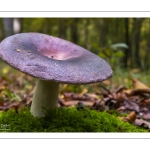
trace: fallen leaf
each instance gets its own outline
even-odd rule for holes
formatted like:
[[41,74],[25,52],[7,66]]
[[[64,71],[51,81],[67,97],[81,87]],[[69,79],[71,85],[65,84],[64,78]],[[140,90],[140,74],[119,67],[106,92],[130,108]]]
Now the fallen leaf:
[[124,92],[122,91],[126,90],[128,89],[124,86],[119,86],[115,91],[115,93]]
[[134,78],[130,79],[132,80],[132,84],[135,90],[136,88],[136,90],[139,89],[137,90],[142,89],[150,89],[148,86]]
[[127,109],[132,110],[138,113],[139,111],[139,105],[136,103],[132,101],[125,99],[124,100],[124,107]]
[[4,100],[0,100],[0,106],[4,106]]
[[146,121],[142,119],[136,119],[134,123],[134,125],[142,127],[148,129],[150,129],[150,122]]
[[126,115],[127,120],[129,120],[132,124],[136,119],[136,114],[133,110],[127,117]]
[[139,114],[143,114],[141,115],[143,119],[149,120],[150,118],[150,111],[146,111]]
[[4,106],[0,106],[0,110],[8,110],[14,108],[21,108],[22,106],[20,102],[15,102],[13,103],[9,104],[11,105]]
[[78,100],[82,101],[80,100],[85,101],[94,101],[98,99],[96,97],[89,94],[84,94],[72,93],[68,93],[66,92],[62,95],[64,95],[64,100],[68,101],[69,100]]
[[130,96],[141,94],[146,93],[150,94],[150,88],[146,88],[148,89],[138,89],[130,90],[129,94],[128,92],[127,95]]
[[134,123],[134,122],[136,119],[136,114],[133,110],[129,115],[125,117],[121,117],[119,116],[118,118],[123,121],[125,122]]
[[111,83],[109,79],[102,82],[106,85],[110,85]]
[[[71,106],[76,106],[77,105],[79,101],[75,100],[71,100],[69,101],[64,101],[63,103],[66,107]],[[82,103],[86,106],[93,106],[94,102],[88,101],[82,101]]]

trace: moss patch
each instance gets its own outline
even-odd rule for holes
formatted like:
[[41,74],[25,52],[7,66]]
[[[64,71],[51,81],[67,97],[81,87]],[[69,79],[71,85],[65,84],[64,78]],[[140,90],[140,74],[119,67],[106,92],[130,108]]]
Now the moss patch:
[[113,115],[111,115],[104,111],[105,112],[99,112],[95,110],[91,110],[87,108],[84,110],[78,110],[74,107],[69,107],[71,108],[57,108],[55,111],[51,112],[51,115],[48,114],[47,117],[43,118],[37,118],[33,117],[30,113],[30,111],[28,108],[24,108],[17,113],[13,110],[10,110],[6,112],[1,112],[0,115],[0,132],[147,132],[147,130],[140,128],[134,126],[126,122],[121,121]]

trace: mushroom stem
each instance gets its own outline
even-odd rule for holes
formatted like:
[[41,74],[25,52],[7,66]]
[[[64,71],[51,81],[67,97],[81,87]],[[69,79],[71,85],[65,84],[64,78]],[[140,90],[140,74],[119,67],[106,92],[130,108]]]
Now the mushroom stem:
[[31,114],[32,112],[33,116],[38,117],[43,117],[46,115],[43,112],[43,108],[47,110],[52,110],[57,107],[58,101],[59,84],[59,83],[52,81],[47,81],[38,79],[36,85],[33,97],[31,108]]

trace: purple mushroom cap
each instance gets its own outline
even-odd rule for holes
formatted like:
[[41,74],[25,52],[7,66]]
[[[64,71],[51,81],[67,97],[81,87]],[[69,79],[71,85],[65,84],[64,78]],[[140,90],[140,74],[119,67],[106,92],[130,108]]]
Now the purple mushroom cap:
[[0,58],[14,68],[34,77],[39,78],[43,80],[49,80],[62,83],[79,84],[85,84],[99,82],[104,80],[112,76],[112,72],[111,68],[106,61],[96,55],[85,49],[77,45],[65,40],[44,34],[38,33],[20,33],[22,34],[17,34],[9,37],[3,40],[0,45]]

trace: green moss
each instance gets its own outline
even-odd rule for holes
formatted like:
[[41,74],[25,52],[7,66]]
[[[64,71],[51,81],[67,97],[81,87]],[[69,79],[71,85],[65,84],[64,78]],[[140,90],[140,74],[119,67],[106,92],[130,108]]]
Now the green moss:
[[[57,108],[55,111],[51,112],[51,115],[47,114],[47,117],[43,118],[36,118],[31,115],[29,110],[28,108],[24,108],[17,113],[13,110],[10,110],[6,112],[1,112],[0,115],[0,125],[1,132],[146,132],[148,131],[141,128],[136,127],[126,122],[126,123],[123,122],[119,120],[116,116],[108,114],[107,112],[99,112],[95,110],[91,110],[87,108],[84,110],[78,110],[74,107],[69,107],[71,108]],[[6,128],[7,130],[4,129]]]
[[108,113],[117,117],[119,116],[121,117],[125,117],[129,114],[125,113],[120,113],[116,110],[114,109],[109,110],[107,111]]

